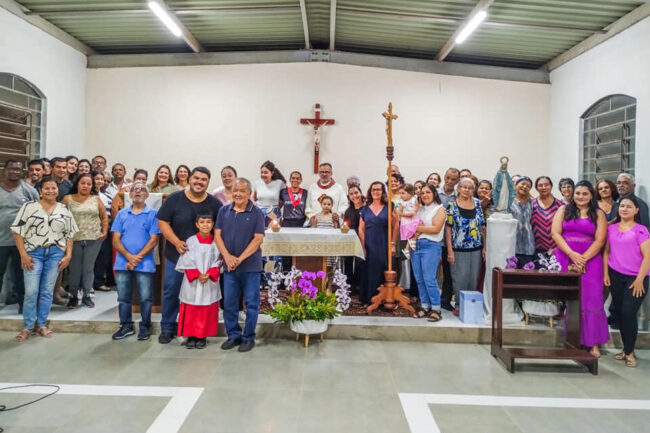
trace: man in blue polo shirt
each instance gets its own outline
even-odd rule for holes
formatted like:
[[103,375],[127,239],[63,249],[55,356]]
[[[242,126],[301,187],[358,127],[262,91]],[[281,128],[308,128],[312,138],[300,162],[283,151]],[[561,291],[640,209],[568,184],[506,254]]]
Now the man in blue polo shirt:
[[[215,227],[215,241],[224,261],[226,271],[224,275],[224,318],[228,339],[220,348],[227,350],[239,345],[239,352],[248,352],[255,346],[255,334],[260,302],[260,281],[263,268],[262,263],[261,245],[264,237],[264,213],[250,201],[252,189],[251,184],[246,178],[237,178],[232,189],[233,203],[225,206],[219,211]],[[242,292],[246,309],[246,320],[243,332],[238,322],[239,300]]]
[[131,311],[132,307],[132,279],[135,278],[139,291],[141,320],[137,340],[148,340],[151,332],[152,287],[155,268],[153,251],[158,242],[160,231],[155,210],[145,204],[148,194],[145,182],[134,182],[129,194],[132,200],[132,205],[120,211],[115,218],[111,230],[113,234],[113,245],[117,252],[114,267],[118,293],[120,329],[111,336],[115,340],[119,340],[135,334]]

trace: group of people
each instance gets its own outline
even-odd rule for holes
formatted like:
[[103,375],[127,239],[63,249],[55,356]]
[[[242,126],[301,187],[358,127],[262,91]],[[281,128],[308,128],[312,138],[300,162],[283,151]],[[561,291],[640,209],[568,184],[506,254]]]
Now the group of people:
[[[350,283],[359,289],[359,301],[367,306],[376,294],[388,265],[387,248],[392,250],[402,284],[421,305],[414,317],[440,321],[442,308],[458,313],[460,291],[481,289],[485,272],[486,220],[494,210],[491,181],[477,179],[470,170],[450,168],[441,176],[433,172],[424,180],[406,183],[397,166],[393,166],[390,182],[375,181],[364,191],[358,176],[347,177],[345,185],[334,181],[331,163],[320,164],[317,182],[303,189],[301,172],[291,171],[288,182],[271,160],[261,164],[259,179],[251,183],[229,165],[220,170],[222,186],[208,194],[211,172],[205,167],[178,166],[173,177],[168,165],[161,165],[149,184],[147,170],[137,169],[129,180],[125,166],[117,162],[107,174],[105,157],[97,156],[90,161],[72,157],[30,161],[24,181],[22,162],[11,160],[6,165],[0,208],[0,270],[3,274],[8,263],[15,298],[24,315],[24,328],[15,340],[24,342],[35,328],[42,337],[53,335],[45,324],[53,298],[61,297],[57,290],[61,272],[67,266],[68,307],[93,306],[91,291],[108,289],[116,280],[121,328],[112,337],[118,340],[136,334],[131,315],[132,280],[139,289],[142,319],[137,338],[144,340],[150,337],[153,276],[155,269],[153,251],[161,235],[166,238],[160,343],[167,344],[177,335],[187,337],[188,348],[205,348],[206,338],[215,334],[221,300],[228,339],[221,348],[248,351],[254,346],[263,260],[260,247],[267,225],[276,224],[287,227],[339,227],[343,222],[358,234],[365,251],[365,260],[347,257],[342,262]],[[609,336],[603,304],[603,284],[611,287],[610,324],[620,327],[625,349],[617,357],[635,365],[636,315],[647,291],[650,256],[648,206],[634,194],[634,177],[623,172],[616,183],[601,179],[594,189],[588,181],[559,180],[560,199],[553,197],[550,177],[512,176],[515,195],[509,210],[517,221],[516,256],[522,263],[532,261],[537,254],[555,254],[563,268],[583,272],[582,343],[599,357],[598,345],[607,342]],[[166,195],[158,211],[145,204],[150,192]],[[241,300],[247,314],[243,330],[238,322]],[[393,202],[388,204],[388,187],[392,192]],[[387,232],[390,217],[394,232]],[[538,197],[530,195],[534,185]]]

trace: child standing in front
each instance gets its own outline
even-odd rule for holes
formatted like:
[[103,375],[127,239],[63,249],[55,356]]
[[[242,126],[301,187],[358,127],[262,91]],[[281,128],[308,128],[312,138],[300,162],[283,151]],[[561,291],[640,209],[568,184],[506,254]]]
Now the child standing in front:
[[415,235],[417,227],[423,222],[416,216],[419,209],[419,204],[413,185],[409,184],[405,184],[400,188],[399,192],[401,200],[398,207],[397,213],[400,218],[400,239],[406,242],[405,248],[402,251],[408,260],[410,257],[410,250],[415,249],[415,240],[410,239]]
[[207,336],[217,336],[219,304],[221,294],[218,283],[219,275],[220,255],[213,238],[213,215],[209,213],[199,213],[196,218],[197,234],[186,240],[188,250],[179,258],[175,270],[185,273],[180,290],[180,305],[178,325],[178,336],[187,337],[186,345],[187,349],[203,349],[207,343]]

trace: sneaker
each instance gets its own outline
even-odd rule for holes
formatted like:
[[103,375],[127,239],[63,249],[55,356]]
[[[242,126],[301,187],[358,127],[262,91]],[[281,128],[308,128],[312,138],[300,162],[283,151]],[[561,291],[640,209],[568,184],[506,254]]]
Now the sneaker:
[[198,338],[196,339],[195,340],[195,345],[196,349],[203,349],[206,347],[207,343],[207,339],[205,338]]
[[252,350],[255,345],[255,340],[251,341],[242,342],[238,350],[240,352],[247,352],[251,350]]
[[187,341],[186,341],[185,345],[187,349],[192,349],[196,348],[197,339],[194,337],[188,337]]
[[151,327],[144,326],[140,325],[139,330],[137,337],[137,340],[142,341],[147,340],[150,338],[151,332]]
[[112,337],[113,340],[120,340],[133,335],[135,334],[134,328],[132,324],[127,324],[129,325],[121,325],[118,331],[113,334]]
[[90,297],[91,296],[84,296],[82,299],[81,303],[85,306],[89,308],[93,308],[96,306]]
[[171,342],[173,340],[174,336],[172,333],[168,332],[161,332],[161,334],[159,336],[158,340],[160,344],[167,344]]
[[69,309],[73,309],[77,307],[79,302],[78,297],[74,296],[70,297],[67,303],[67,308]]
[[224,342],[221,346],[221,349],[224,350],[229,350],[234,348],[235,347],[240,345],[241,344],[241,340],[234,340],[228,339],[228,340]]
[[449,311],[453,311],[454,309],[454,307],[449,303],[445,304],[443,304],[442,303],[441,308]]

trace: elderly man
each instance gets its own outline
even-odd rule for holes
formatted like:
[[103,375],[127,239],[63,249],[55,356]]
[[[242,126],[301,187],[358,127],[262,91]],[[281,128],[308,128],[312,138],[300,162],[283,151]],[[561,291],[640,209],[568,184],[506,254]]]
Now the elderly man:
[[[227,205],[220,210],[215,227],[215,241],[224,261],[225,266],[224,281],[224,318],[228,339],[220,346],[224,351],[239,346],[239,352],[248,352],[255,346],[255,334],[260,302],[260,286],[262,267],[261,245],[264,237],[264,213],[250,201],[252,186],[246,178],[237,178],[232,189],[233,203]],[[245,326],[243,332],[238,322],[239,302],[242,293],[246,310]]]
[[120,327],[112,336],[113,340],[119,340],[135,334],[134,324],[132,320],[132,289],[134,279],[138,287],[141,319],[137,340],[148,340],[151,333],[151,312],[153,299],[152,292],[155,265],[153,251],[158,242],[160,231],[155,210],[145,204],[148,194],[145,182],[138,181],[133,184],[129,194],[132,201],[132,205],[121,210],[117,215],[110,230],[113,234],[113,245],[117,251],[114,268],[118,292]]
[[163,283],[161,333],[158,340],[162,344],[167,344],[175,337],[177,329],[177,318],[179,310],[179,293],[184,273],[175,270],[179,256],[188,250],[185,241],[196,233],[195,223],[197,214],[210,213],[215,220],[221,206],[221,202],[206,192],[211,176],[210,172],[207,168],[198,166],[192,170],[189,180],[189,188],[171,193],[158,211],[159,227],[166,240],[165,253],[165,269]]
[[361,182],[359,177],[355,175],[350,175],[346,180],[346,182],[348,189],[354,185],[356,185],[360,186]]
[[639,216],[641,223],[649,229],[650,229],[650,218],[647,203],[634,194],[635,186],[635,180],[633,175],[626,173],[622,173],[618,175],[616,185],[619,197],[612,207],[611,214],[610,212],[612,222],[616,218],[620,201],[624,198],[631,197],[635,198],[639,204]]
[[21,260],[10,227],[22,205],[26,202],[40,199],[34,188],[22,180],[23,164],[20,160],[8,159],[5,165],[5,180],[0,183],[0,291],[9,262],[9,280],[13,287],[13,293],[7,293],[6,304],[18,303],[21,314],[24,296],[24,290],[23,273],[21,267]]
[[343,186],[335,182],[332,178],[333,171],[331,163],[323,163],[319,165],[319,180],[308,188],[308,195],[305,213],[307,218],[306,221],[310,220],[311,216],[318,214],[321,210],[320,199],[324,196],[330,196],[333,200],[332,212],[334,221],[338,221],[339,216],[344,213],[348,206],[348,200],[346,192]]
[[[455,188],[460,179],[460,170],[451,166],[444,174],[444,182],[441,186],[438,192],[440,198],[443,206],[446,209],[449,203],[455,200],[456,196]],[[448,254],[446,246],[443,246],[442,251],[442,261],[443,279],[441,299],[441,307],[452,312],[454,309],[451,304],[453,289],[450,264],[447,259],[447,254]]]

